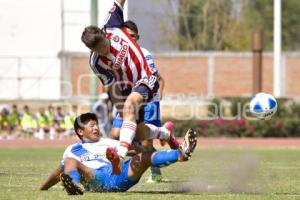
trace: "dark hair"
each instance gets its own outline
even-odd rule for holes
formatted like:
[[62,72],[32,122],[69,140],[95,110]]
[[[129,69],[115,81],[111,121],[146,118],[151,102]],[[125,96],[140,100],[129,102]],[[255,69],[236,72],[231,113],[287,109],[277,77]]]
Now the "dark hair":
[[124,26],[129,29],[133,31],[138,35],[138,28],[135,22],[131,21],[132,20],[128,20],[124,22]]
[[95,48],[98,43],[103,41],[105,38],[105,34],[100,28],[96,26],[91,25],[87,27],[86,26],[82,34],[81,39],[84,44],[89,48]]
[[81,139],[81,137],[78,132],[78,129],[84,129],[84,126],[88,121],[93,120],[97,122],[98,124],[98,121],[97,116],[93,113],[92,113],[88,112],[90,113],[85,113],[80,115],[77,117],[76,118],[74,122],[74,129],[77,136]]

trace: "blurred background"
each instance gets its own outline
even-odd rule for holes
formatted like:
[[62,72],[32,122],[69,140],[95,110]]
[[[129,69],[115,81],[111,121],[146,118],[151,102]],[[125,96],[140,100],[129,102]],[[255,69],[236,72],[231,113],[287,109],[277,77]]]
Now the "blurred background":
[[[125,19],[131,19],[137,23],[141,37],[139,43],[153,53],[156,65],[165,82],[162,102],[162,116],[164,120],[170,119],[177,120],[177,136],[188,126],[196,126],[203,136],[270,137],[294,137],[300,134],[299,119],[300,107],[297,102],[300,95],[300,22],[298,18],[300,11],[300,1],[296,0],[141,0],[129,0],[125,6]],[[72,129],[72,121],[76,114],[90,110],[108,113],[105,119],[108,123],[113,116],[111,106],[103,88],[90,71],[88,62],[89,52],[80,40],[81,33],[85,26],[96,23],[101,27],[107,12],[112,4],[113,0],[54,0],[50,1],[32,0],[15,1],[7,0],[0,0],[0,24],[1,28],[0,39],[0,69],[1,139],[20,137],[15,132],[25,131],[28,136],[33,135],[41,139],[45,137],[35,131],[42,127],[47,132],[53,132],[51,138],[59,137],[54,132],[64,132],[63,138],[71,135],[66,131]],[[261,91],[273,94],[279,100],[279,110],[272,120],[265,122],[253,120],[248,114],[247,104],[251,96]]]

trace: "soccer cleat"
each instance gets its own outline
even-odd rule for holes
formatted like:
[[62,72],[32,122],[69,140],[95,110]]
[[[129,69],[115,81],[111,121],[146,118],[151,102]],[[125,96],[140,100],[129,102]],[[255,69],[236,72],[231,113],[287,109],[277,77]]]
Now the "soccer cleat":
[[179,147],[180,152],[181,152],[183,162],[184,161],[186,161],[190,159],[191,155],[195,148],[197,144],[196,132],[192,129],[190,128],[187,132],[182,143]]
[[[170,134],[167,142],[168,142],[169,145],[171,149],[178,149],[179,147],[179,143],[173,133],[174,129],[174,125],[173,122],[170,121],[166,122],[163,126],[167,129],[168,129]],[[165,145],[165,141],[164,140],[160,140],[161,145],[163,146]]]
[[108,160],[112,163],[113,170],[113,174],[119,175],[122,171],[123,160],[117,153],[116,149],[111,147],[108,147],[106,151],[106,156]]
[[84,193],[82,188],[78,185],[74,183],[72,179],[68,174],[62,173],[60,175],[60,180],[61,180],[64,187],[69,195],[83,195],[83,193]]

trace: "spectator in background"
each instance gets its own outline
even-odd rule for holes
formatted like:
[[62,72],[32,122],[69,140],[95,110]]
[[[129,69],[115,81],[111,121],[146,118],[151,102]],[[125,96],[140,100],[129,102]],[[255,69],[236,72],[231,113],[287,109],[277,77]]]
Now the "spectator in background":
[[54,107],[51,105],[49,105],[47,110],[45,112],[46,116],[47,116],[50,129],[54,129],[54,133],[55,135],[54,122],[55,115],[54,111]]
[[54,117],[54,125],[56,133],[60,134],[59,135],[65,131],[66,130],[65,128],[64,117],[65,117],[62,110],[62,107],[58,106],[57,105],[56,110]]
[[23,114],[21,120],[21,127],[25,138],[29,137],[29,138],[33,136],[35,134],[37,127],[37,122],[33,115],[31,113],[28,105],[25,105],[23,108]]
[[111,108],[111,104],[109,104],[109,97],[108,93],[103,93],[98,97],[98,101],[94,104],[92,109],[93,113],[95,113],[98,119],[98,122],[100,126],[100,130],[104,137],[106,137],[109,135],[111,128],[111,121],[110,116]]
[[21,120],[21,115],[16,104],[13,104],[12,106],[12,110],[9,116],[10,128],[10,134],[12,135],[16,135],[17,138],[20,137],[21,127],[20,128]]
[[9,115],[9,110],[7,105],[0,105],[0,139],[6,139],[4,138],[11,139],[12,139],[9,133],[10,128]]
[[67,113],[64,118],[65,130],[60,136],[60,139],[64,139],[64,138],[72,136],[74,132],[74,130],[73,126],[78,113],[78,109],[77,105],[72,105],[71,111],[67,112]]
[[42,107],[40,107],[37,114],[36,115],[37,123],[37,127],[36,138],[41,139],[41,140],[45,138],[45,133],[49,133],[49,126],[48,119],[45,113],[45,109]]
[[47,134],[49,135],[49,139],[53,140],[54,138],[55,140],[55,134],[56,134],[53,126],[50,126],[49,119],[47,115],[46,114],[45,109],[44,107],[40,107],[38,112],[36,116],[37,119],[38,129],[36,137],[39,139],[45,139],[45,134]]

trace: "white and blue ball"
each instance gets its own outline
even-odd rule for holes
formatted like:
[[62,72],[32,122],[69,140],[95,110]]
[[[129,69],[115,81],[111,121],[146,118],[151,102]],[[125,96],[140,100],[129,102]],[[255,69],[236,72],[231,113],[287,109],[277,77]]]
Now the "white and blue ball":
[[277,105],[278,105],[276,100],[272,95],[265,93],[259,93],[255,95],[250,102],[250,110],[253,115],[260,119],[265,120],[271,119],[272,116],[276,113],[277,109]]

